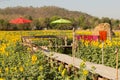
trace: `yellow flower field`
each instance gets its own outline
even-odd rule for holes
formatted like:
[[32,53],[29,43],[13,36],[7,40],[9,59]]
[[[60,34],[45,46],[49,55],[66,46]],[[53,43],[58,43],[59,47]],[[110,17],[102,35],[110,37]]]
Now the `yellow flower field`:
[[[0,69],[0,73],[1,77],[0,78],[2,80],[11,80],[15,79],[16,80],[18,79],[37,80],[36,77],[40,79],[46,79],[47,76],[43,76],[44,74],[46,75],[50,75],[44,70],[49,69],[49,71],[53,72],[55,73],[51,75],[59,75],[59,80],[63,79],[64,80],[64,78],[69,77],[67,74],[67,70],[61,65],[60,65],[56,68],[54,68],[55,63],[48,62],[46,61],[50,61],[40,52],[36,53],[38,54],[31,55],[30,52],[30,48],[26,47],[25,48],[22,44],[21,46],[21,36],[34,36],[47,35],[66,36],[70,39],[72,40],[72,30],[39,30],[35,31],[0,31],[0,62],[1,64]],[[87,61],[89,61],[97,63],[101,63],[101,54],[102,42],[98,41],[90,41],[80,40],[77,42],[81,42],[78,45],[79,51],[75,54],[77,54],[76,57],[78,57],[84,60],[90,59]],[[105,61],[104,59],[105,65],[113,67],[115,66],[114,62],[115,62],[114,56],[116,56],[112,53],[114,53],[114,50],[117,46],[119,49],[120,45],[120,41],[113,38],[113,41],[107,40],[104,42],[104,55]],[[85,69],[85,63],[81,63],[83,64],[79,66],[84,68],[83,69],[81,72],[82,75],[86,78],[86,77],[89,73],[87,69]],[[78,30],[77,32],[76,30],[76,34],[86,35],[90,35],[93,33],[89,31],[82,31]],[[58,78],[54,79],[57,80]],[[117,34],[119,34],[118,31]],[[52,65],[53,63],[54,65]]]

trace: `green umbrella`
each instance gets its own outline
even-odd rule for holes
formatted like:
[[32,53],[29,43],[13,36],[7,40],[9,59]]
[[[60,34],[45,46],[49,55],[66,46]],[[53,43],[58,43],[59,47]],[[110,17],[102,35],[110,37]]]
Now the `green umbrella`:
[[71,21],[64,19],[57,19],[59,20],[52,21],[51,24],[67,24],[71,23]]

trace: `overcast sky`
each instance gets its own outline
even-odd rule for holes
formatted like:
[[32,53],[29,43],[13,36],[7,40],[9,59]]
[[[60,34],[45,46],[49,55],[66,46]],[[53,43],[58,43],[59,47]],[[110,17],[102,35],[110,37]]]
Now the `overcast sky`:
[[27,6],[27,7],[31,6],[36,7],[51,6],[56,6],[70,10],[75,11],[80,11],[91,15],[94,16],[101,18],[102,17],[107,17],[116,19],[120,19],[120,0],[0,0],[0,8],[12,7],[19,6],[24,6],[22,7]]

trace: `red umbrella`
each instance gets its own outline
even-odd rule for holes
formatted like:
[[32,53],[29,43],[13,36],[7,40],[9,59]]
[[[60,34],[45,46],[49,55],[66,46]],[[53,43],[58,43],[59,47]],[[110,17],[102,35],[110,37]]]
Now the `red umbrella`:
[[[21,17],[19,18],[13,19],[9,21],[9,23],[14,24],[20,24],[31,23],[32,21]],[[22,32],[19,34],[22,35]]]
[[21,17],[19,18],[10,20],[9,24],[10,23],[15,24],[21,24],[33,22],[32,21]]

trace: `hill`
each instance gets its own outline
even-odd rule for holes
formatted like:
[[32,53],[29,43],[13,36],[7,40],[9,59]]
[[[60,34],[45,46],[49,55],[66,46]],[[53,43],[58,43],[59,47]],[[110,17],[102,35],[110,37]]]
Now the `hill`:
[[85,13],[76,11],[70,11],[66,9],[57,7],[55,6],[48,6],[33,8],[35,7],[23,7],[17,6],[19,7],[9,7],[4,9],[0,9],[0,18],[4,18],[9,19],[14,18],[20,16],[32,16],[34,18],[49,18],[53,16],[60,16],[69,18],[72,17],[76,18],[82,15],[88,18],[89,18],[93,17]]

